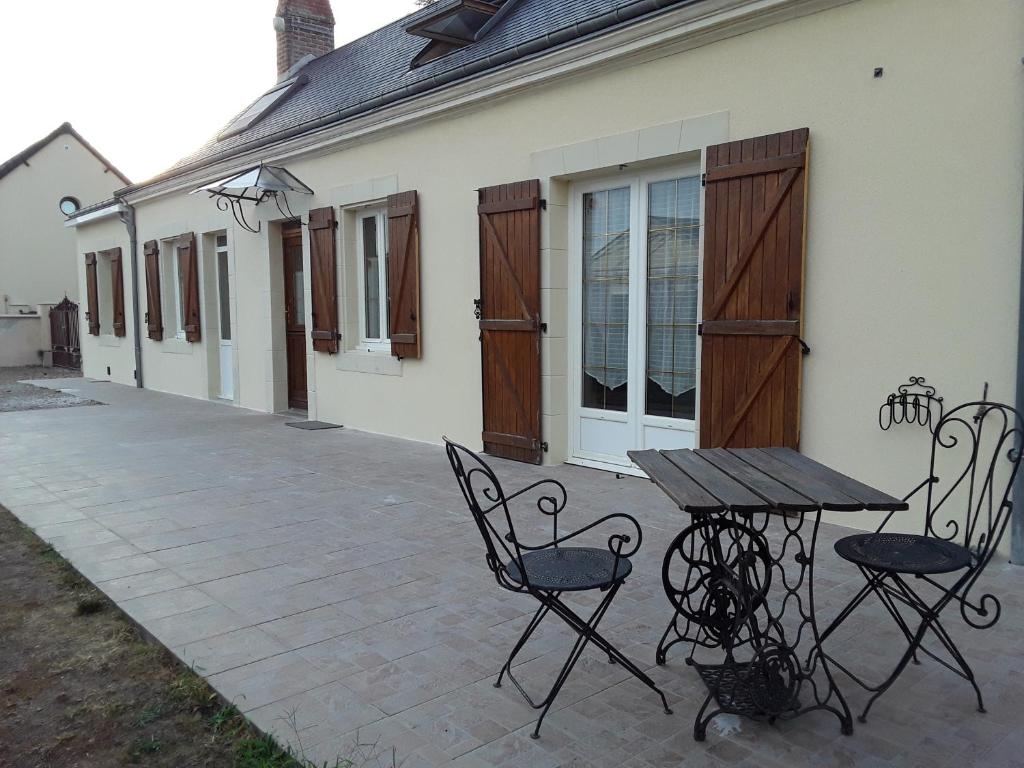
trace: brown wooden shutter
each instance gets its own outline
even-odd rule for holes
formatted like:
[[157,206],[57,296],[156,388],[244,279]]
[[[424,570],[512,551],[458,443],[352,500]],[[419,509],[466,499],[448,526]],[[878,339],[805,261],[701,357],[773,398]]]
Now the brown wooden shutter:
[[338,325],[335,229],[337,225],[334,207],[325,207],[309,211],[310,256],[312,309],[312,345],[314,350],[333,354],[338,351]]
[[798,447],[801,374],[801,341],[805,208],[808,150],[808,128],[708,147],[706,175],[700,411],[700,441],[702,447]]
[[87,306],[86,318],[90,335],[98,336],[100,331],[96,254],[93,252],[85,253]]
[[122,257],[121,248],[117,247],[103,252],[110,260],[111,266],[113,331],[115,336],[122,337],[126,336],[124,287]]
[[480,226],[480,328],[483,392],[483,443],[485,452],[493,455],[537,464],[541,463],[543,446],[541,441],[540,306],[540,183],[534,180],[479,189],[478,211]]
[[184,284],[184,322],[183,327],[187,342],[198,342],[201,338],[200,313],[199,280],[196,241],[194,232],[186,236],[188,242],[180,248],[179,257],[182,261],[182,269],[181,278]]
[[389,331],[392,354],[399,358],[420,358],[422,350],[420,299],[420,265],[417,191],[409,191],[387,196],[388,233],[388,299]]
[[144,250],[147,292],[147,305],[146,318],[148,337],[152,340],[161,341],[163,337],[162,310],[160,280],[159,246],[157,240],[149,240],[144,245]]

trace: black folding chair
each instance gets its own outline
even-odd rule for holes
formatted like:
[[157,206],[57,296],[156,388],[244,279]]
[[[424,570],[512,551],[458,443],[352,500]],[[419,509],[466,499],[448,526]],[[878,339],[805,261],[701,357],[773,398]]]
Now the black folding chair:
[[[985,712],[982,697],[972,669],[939,618],[946,607],[955,602],[965,623],[976,629],[988,629],[998,621],[1002,607],[994,595],[986,593],[974,601],[970,591],[995,552],[1011,517],[1010,489],[1021,462],[1020,448],[1024,427],[1020,412],[1009,406],[988,402],[971,402],[953,409],[938,422],[933,434],[929,477],[914,489],[905,500],[927,489],[924,535],[882,532],[893,513],[889,514],[875,532],[845,537],[835,544],[836,553],[859,568],[867,583],[821,635],[822,643],[871,595],[876,595],[909,643],[892,673],[880,685],[871,686],[829,655],[829,659],[860,686],[873,693],[858,720],[863,723],[873,703],[892,685],[912,659],[917,663],[919,651],[969,681],[977,696],[978,711]],[[928,633],[936,637],[953,662],[940,658],[922,643]],[[940,483],[938,462],[947,481]],[[906,617],[899,607],[911,610]]]
[[[565,507],[568,498],[564,485],[553,479],[540,480],[512,494],[505,494],[494,472],[478,455],[444,437],[448,457],[457,480],[486,546],[486,562],[501,588],[535,597],[541,605],[514,646],[494,685],[499,688],[506,674],[533,708],[542,710],[531,738],[538,738],[541,723],[587,645],[591,643],[607,655],[609,662],[619,664],[659,695],[666,714],[672,714],[664,695],[651,678],[598,633],[597,627],[632,568],[630,559],[641,545],[641,530],[635,518],[623,513],[610,514],[571,533],[559,535],[558,516]],[[533,699],[511,673],[513,661],[549,612],[559,616],[578,636],[549,693],[537,702]],[[538,510],[551,518],[552,540],[537,544],[528,544],[516,534],[509,503],[521,497],[535,499]],[[587,547],[566,547],[561,545],[612,520],[626,521],[633,527],[629,533],[614,533],[608,538],[607,549]],[[589,618],[583,618],[561,600],[562,593],[599,590],[605,594]]]

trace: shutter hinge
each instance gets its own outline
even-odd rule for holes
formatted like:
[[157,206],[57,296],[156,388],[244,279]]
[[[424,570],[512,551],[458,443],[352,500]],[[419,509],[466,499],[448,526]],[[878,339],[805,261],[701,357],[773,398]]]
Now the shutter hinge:
[[541,332],[546,334],[548,331],[548,327],[547,323],[543,322],[541,322],[538,327]]
[[703,334],[703,324],[702,322],[697,324],[697,334],[698,336],[702,336]]
[[701,177],[701,185],[702,187],[706,187],[706,178],[707,174],[702,172]]
[[547,200],[543,198],[539,200],[539,205],[542,210],[547,210]]

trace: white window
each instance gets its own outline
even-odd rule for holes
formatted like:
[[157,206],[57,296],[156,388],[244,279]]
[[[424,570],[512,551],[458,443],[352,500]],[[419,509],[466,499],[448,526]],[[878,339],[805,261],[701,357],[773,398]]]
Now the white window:
[[188,247],[186,242],[182,237],[162,242],[160,259],[161,263],[162,304],[165,327],[174,329],[176,338],[185,339],[184,323],[185,285],[183,270],[184,266],[183,251]]
[[388,283],[387,222],[386,209],[374,208],[359,211],[356,218],[356,249],[359,313],[359,348],[371,351],[390,351],[388,311]]

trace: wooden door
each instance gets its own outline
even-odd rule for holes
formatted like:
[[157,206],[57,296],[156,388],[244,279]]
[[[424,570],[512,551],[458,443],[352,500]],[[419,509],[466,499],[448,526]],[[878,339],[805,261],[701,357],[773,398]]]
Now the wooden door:
[[802,345],[800,339],[802,321],[805,207],[809,132],[806,128],[708,147],[707,154],[700,410],[700,442],[702,447],[798,447]]
[[307,409],[308,403],[306,369],[306,333],[304,305],[304,278],[301,227],[297,222],[283,226],[282,230],[285,298],[285,320],[288,396],[288,404],[290,408]]
[[485,452],[492,455],[537,464],[541,463],[543,445],[541,441],[540,294],[540,181],[535,180],[479,189],[480,251],[480,338],[482,349],[483,409],[483,443]]

